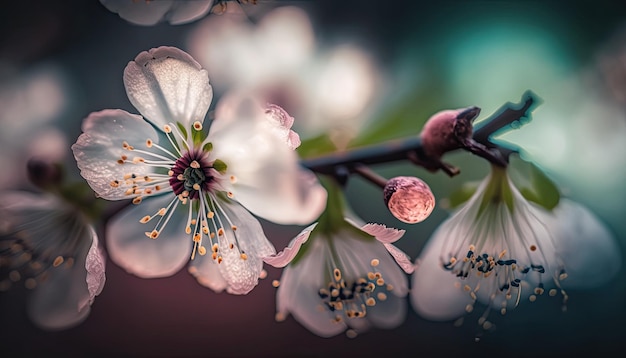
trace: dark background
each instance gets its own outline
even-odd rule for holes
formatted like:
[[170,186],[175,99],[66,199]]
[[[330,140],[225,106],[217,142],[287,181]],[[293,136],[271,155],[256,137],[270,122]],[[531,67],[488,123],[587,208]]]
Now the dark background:
[[[268,268],[269,275],[247,296],[216,294],[200,285],[184,270],[169,278],[145,280],[129,275],[109,260],[106,286],[93,305],[89,318],[77,327],[62,332],[47,332],[36,329],[26,318],[24,301],[28,293],[19,289],[0,294],[0,353],[3,357],[24,356],[265,356],[466,356],[605,356],[625,350],[626,296],[623,271],[609,285],[595,290],[570,292],[568,311],[562,314],[559,300],[542,300],[521,306],[504,318],[495,318],[497,330],[484,336],[478,344],[474,342],[475,326],[470,323],[455,329],[451,323],[433,323],[422,319],[410,309],[405,323],[395,330],[372,330],[352,340],[341,335],[330,339],[317,338],[291,318],[281,323],[274,322],[274,290],[270,281],[280,278],[280,271]],[[333,42],[335,33],[348,34],[361,39],[387,71],[393,73],[394,68],[414,50],[422,49],[421,63],[433,64],[432,73],[446,73],[438,55],[454,44],[454,34],[477,21],[506,20],[508,16],[554,33],[568,50],[568,62],[580,67],[593,61],[597,48],[614,34],[626,18],[621,2],[564,2],[522,1],[439,2],[435,3],[380,1],[315,1],[288,2],[276,1],[275,5],[292,4],[305,8],[311,16],[318,40]],[[126,97],[121,79],[123,67],[141,51],[163,45],[171,45],[185,49],[185,36],[194,25],[139,27],[127,23],[106,9],[97,0],[81,1],[21,1],[4,4],[0,16],[0,81],[42,65],[53,64],[60,67],[71,80],[71,106],[57,122],[72,143],[80,132],[79,123],[89,112],[106,108],[121,108],[134,112]],[[362,206],[357,197],[374,197],[381,194],[367,184],[355,179],[347,191],[357,212],[366,220],[383,222],[410,230],[399,245],[414,257],[445,212],[439,208],[419,229],[396,223],[380,203]],[[623,205],[605,212],[603,218],[619,240],[624,240]],[[284,228],[264,223],[269,235],[277,238],[275,245],[282,248],[300,228]],[[484,173],[485,163],[469,161],[463,155],[454,157],[450,161],[475,166],[469,172]],[[400,164],[381,168],[386,173],[410,172],[415,176],[415,169]],[[468,105],[450,97],[428,107]],[[601,207],[601,203],[587,200],[586,205]],[[614,193],[624,198],[624,186]],[[4,175],[20,168],[3,168]],[[434,191],[446,189],[435,185]],[[616,158],[624,154],[612,153]]]

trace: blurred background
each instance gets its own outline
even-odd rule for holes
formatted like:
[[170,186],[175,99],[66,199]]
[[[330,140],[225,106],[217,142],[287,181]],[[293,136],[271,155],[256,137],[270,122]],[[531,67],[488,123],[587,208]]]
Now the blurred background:
[[[417,134],[427,117],[442,109],[479,105],[484,119],[508,101],[518,102],[527,88],[544,100],[533,113],[533,121],[519,130],[501,135],[498,139],[523,146],[526,158],[535,161],[559,186],[564,194],[590,207],[613,232],[623,253],[626,236],[626,75],[626,12],[619,2],[460,1],[423,4],[411,1],[258,1],[257,5],[244,4],[242,13],[233,16],[211,14],[193,23],[173,26],[166,22],[147,27],[130,24],[95,0],[69,1],[17,1],[4,5],[0,19],[0,189],[32,189],[25,179],[25,161],[35,154],[64,162],[71,180],[80,180],[69,147],[80,134],[80,122],[92,111],[117,107],[136,114],[127,98],[122,81],[123,68],[141,51],[164,45],[179,47],[193,55],[209,72],[217,99],[233,86],[257,89],[292,114],[303,140],[327,131],[339,147],[365,145]],[[316,337],[292,319],[275,323],[274,281],[281,271],[267,267],[268,275],[248,296],[219,295],[201,286],[184,270],[170,278],[143,280],[130,275],[109,261],[104,291],[97,297],[88,320],[73,329],[57,332],[40,331],[27,320],[25,309],[26,290],[19,287],[0,293],[0,351],[4,357],[61,354],[70,356],[330,356],[394,354],[400,356],[479,356],[495,352],[511,356],[569,356],[585,354],[606,354],[623,351],[626,313],[626,286],[622,271],[607,285],[591,291],[569,291],[568,312],[561,312],[559,299],[540,299],[493,320],[498,329],[474,343],[475,326],[468,319],[463,327],[423,320],[411,308],[404,324],[393,330],[371,330],[352,340],[342,335],[328,339]],[[384,176],[411,175],[425,179],[439,201],[431,217],[417,225],[402,224],[387,212],[380,190],[356,177],[347,184],[349,204],[362,219],[408,230],[398,245],[414,259],[436,226],[446,217],[445,196],[466,181],[482,179],[488,171],[487,163],[463,152],[445,157],[463,172],[452,180],[442,173],[433,174],[405,163],[393,163],[372,168]],[[262,223],[276,247],[283,247],[301,228]]]

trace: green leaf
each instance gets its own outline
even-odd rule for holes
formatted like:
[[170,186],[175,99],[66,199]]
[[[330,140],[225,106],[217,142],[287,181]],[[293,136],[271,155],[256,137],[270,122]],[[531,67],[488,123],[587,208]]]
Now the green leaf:
[[322,135],[315,137],[302,141],[301,145],[297,149],[298,154],[302,158],[310,158],[332,153],[337,149],[333,143],[330,139],[327,134],[322,134]]
[[560,198],[560,194],[558,188],[555,184],[538,166],[531,162],[526,161],[520,158],[520,160],[515,161],[515,166],[517,170],[521,172],[525,180],[518,187],[521,193],[526,199],[539,205],[548,210],[552,210],[559,202]]
[[204,152],[208,152],[212,150],[213,148],[213,147],[211,142],[208,142],[203,145],[202,150]]
[[219,173],[223,174],[226,172],[227,168],[227,167],[226,163],[225,163],[219,159],[216,159],[213,164],[213,168],[219,172]]
[[453,191],[447,198],[447,203],[448,209],[453,209],[464,203],[472,197],[476,191],[481,182],[479,181],[473,181],[464,183],[458,188]]

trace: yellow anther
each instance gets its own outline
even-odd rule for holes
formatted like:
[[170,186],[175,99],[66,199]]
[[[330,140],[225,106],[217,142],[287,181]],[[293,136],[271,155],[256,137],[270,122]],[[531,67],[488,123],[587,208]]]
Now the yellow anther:
[[230,179],[230,182],[234,184],[235,182],[236,184],[237,180],[236,176],[232,175],[231,175],[229,179]]
[[371,266],[375,267],[379,265],[379,263],[380,263],[378,259],[372,259],[370,265],[371,263]]
[[163,126],[163,129],[165,133],[170,133],[172,132],[172,128],[168,125],[167,124]]
[[183,175],[184,174],[178,174],[177,176],[177,180],[182,181],[186,180],[185,179]]
[[146,146],[149,148],[151,148],[153,144],[153,141],[151,139],[147,139],[146,142]]
[[374,306],[376,303],[375,299],[372,297],[371,297],[366,300],[366,305],[369,306]]
[[120,159],[116,161],[118,162],[116,163],[120,164],[124,164],[124,161],[121,159]]
[[170,177],[174,175],[174,174],[173,170],[169,170],[167,174],[169,175],[167,176],[171,176]]
[[197,131],[203,130],[202,129],[202,123],[198,121],[195,121],[193,124],[193,128]]
[[132,161],[134,164],[143,163],[145,162],[145,159],[141,157],[134,157]]
[[149,237],[153,239],[155,239],[159,236],[159,232],[156,230],[152,230],[154,231],[150,232]]
[[278,288],[280,284],[280,281],[278,280],[274,280],[272,281],[272,285],[274,288]]
[[381,301],[385,301],[387,299],[387,295],[383,292],[379,292],[377,295],[378,300]]
[[210,234],[209,233],[209,231],[208,226],[207,228],[206,226],[202,228],[202,232],[206,235]]
[[333,270],[333,274],[336,281],[337,281],[341,280],[342,274],[341,276],[341,271],[337,268],[336,268]]
[[199,248],[198,246],[198,253],[202,256],[204,256],[207,252],[206,248],[204,246],[200,246]]
[[220,236],[223,236],[224,234],[225,233],[223,228],[219,228],[217,233],[219,237]]
[[190,163],[190,167],[196,169],[200,168],[200,164],[195,160],[194,160]]
[[472,312],[474,308],[472,304],[467,304],[465,308],[465,310],[467,313],[471,313]]
[[237,230],[237,226],[236,225],[232,225],[231,228],[234,232],[235,231]]
[[217,253],[213,252],[212,255],[212,259],[215,260],[217,259]]
[[277,322],[281,322],[285,320],[286,319],[286,315],[285,314],[281,312],[277,312],[275,315],[275,319]]
[[188,225],[185,229],[186,234],[190,234],[191,232],[191,227],[189,226]]
[[233,193],[229,191],[228,193],[227,191],[227,197],[230,198],[234,198],[234,194]]
[[185,190],[181,193],[181,194],[183,198],[185,198],[189,197],[189,191]]
[[498,255],[499,259],[502,259],[506,254],[506,250],[504,250]]
[[199,191],[200,189],[200,185],[198,183],[194,183],[192,187],[194,190]]
[[196,243],[201,241],[201,235],[198,233],[196,233],[193,237],[193,241],[196,242]]
[[471,287],[468,285],[464,285],[463,289],[467,292],[471,291]]
[[208,219],[212,219],[214,216],[214,212],[210,211],[208,212],[207,213],[207,217]]
[[223,259],[221,256],[218,256],[217,260],[218,264],[222,264],[220,263],[224,260]]
[[140,221],[140,223],[144,224],[150,221],[151,219],[151,217],[149,216],[144,216]]
[[240,257],[242,258],[240,259],[247,260],[248,257],[247,254],[243,253],[241,253]]
[[142,201],[142,197],[138,197],[140,196],[136,197],[132,200],[132,203],[136,205],[141,203]]
[[557,292],[557,290],[555,289],[551,289],[549,292],[549,296],[554,297],[552,296],[556,296]]
[[110,186],[115,188],[119,187],[119,181],[117,180],[112,181],[110,182]]
[[536,295],[530,295],[529,297],[529,301],[531,302],[535,302],[537,298]]
[[155,188],[156,192],[157,191],[161,190],[161,186],[160,185],[156,185]]
[[369,280],[374,280],[376,278],[374,272],[368,272],[367,276]]
[[213,252],[217,252],[219,248],[218,244],[213,244],[212,246],[212,250]]
[[384,284],[385,283],[383,278],[380,278],[376,280],[376,284],[379,286],[383,286]]
[[54,259],[53,264],[53,266],[56,267],[60,266],[64,261],[64,258],[62,256],[58,256]]

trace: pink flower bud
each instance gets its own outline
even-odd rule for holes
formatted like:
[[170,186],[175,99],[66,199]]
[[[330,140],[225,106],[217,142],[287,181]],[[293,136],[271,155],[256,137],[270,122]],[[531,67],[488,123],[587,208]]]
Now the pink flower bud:
[[384,200],[390,211],[397,219],[403,222],[412,224],[421,222],[427,218],[433,210],[435,205],[435,198],[428,185],[420,179],[413,177],[400,176],[390,179],[386,184],[383,192]]

